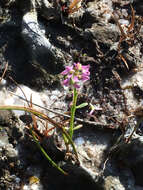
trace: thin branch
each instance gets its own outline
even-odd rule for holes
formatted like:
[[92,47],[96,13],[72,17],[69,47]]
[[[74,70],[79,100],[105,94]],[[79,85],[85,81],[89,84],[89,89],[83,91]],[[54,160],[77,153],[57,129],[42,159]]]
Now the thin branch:
[[14,82],[16,85],[21,91],[25,98],[25,102],[26,101],[28,106],[30,107],[30,101],[28,101],[28,100],[25,93],[19,84],[10,76],[9,75],[9,79],[13,81],[11,82]]

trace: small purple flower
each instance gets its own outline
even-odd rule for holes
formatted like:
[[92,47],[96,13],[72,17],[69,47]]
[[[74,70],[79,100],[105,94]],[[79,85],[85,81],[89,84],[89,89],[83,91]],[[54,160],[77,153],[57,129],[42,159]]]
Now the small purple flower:
[[67,68],[60,74],[65,75],[66,75],[70,73],[71,72],[72,74],[73,70],[73,66],[68,66],[64,67]]
[[90,73],[89,71],[90,65],[82,65],[78,62],[79,63],[74,63],[73,66],[66,66],[65,70],[61,73],[65,78],[65,79],[62,84],[65,86],[73,85],[76,89],[79,89],[80,87],[80,82],[84,82],[90,79]]

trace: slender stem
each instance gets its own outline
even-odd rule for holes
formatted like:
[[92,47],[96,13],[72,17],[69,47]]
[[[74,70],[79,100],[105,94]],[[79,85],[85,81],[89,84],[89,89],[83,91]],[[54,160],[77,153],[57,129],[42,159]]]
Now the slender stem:
[[72,139],[74,127],[74,122],[76,107],[76,105],[78,93],[75,87],[74,89],[73,96],[73,100],[71,110],[70,126],[69,130],[69,134],[71,138]]
[[34,134],[32,129],[30,129],[30,131],[32,135],[35,142],[43,154],[52,165],[52,166],[56,168],[62,173],[65,175],[68,175],[68,173],[66,172],[61,168],[51,159],[43,148],[40,144],[35,135],[36,134]]

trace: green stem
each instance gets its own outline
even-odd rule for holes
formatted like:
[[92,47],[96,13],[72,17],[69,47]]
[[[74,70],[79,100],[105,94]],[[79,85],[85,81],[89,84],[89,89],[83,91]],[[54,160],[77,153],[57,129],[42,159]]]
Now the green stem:
[[76,108],[76,104],[78,95],[78,93],[75,87],[74,89],[73,96],[73,100],[71,110],[70,126],[69,130],[69,134],[71,138],[72,139],[74,127],[74,121]]
[[56,168],[62,173],[65,175],[68,175],[68,173],[66,172],[61,168],[51,159],[43,148],[40,144],[39,142],[34,134],[32,129],[30,129],[30,131],[32,135],[35,142],[43,154],[51,164],[52,166]]

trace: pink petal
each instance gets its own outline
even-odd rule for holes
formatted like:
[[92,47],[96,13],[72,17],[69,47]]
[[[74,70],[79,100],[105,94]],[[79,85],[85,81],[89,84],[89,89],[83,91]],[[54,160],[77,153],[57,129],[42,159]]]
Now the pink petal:
[[73,86],[77,89],[81,88],[79,87],[81,86],[77,83],[73,83],[75,84]]
[[88,75],[84,74],[82,74],[81,79],[82,81],[86,81],[90,79],[90,77]]
[[68,86],[70,82],[70,79],[68,78],[66,79],[61,83],[65,86]]
[[74,74],[68,74],[67,77],[69,79],[71,79],[73,75]]
[[87,72],[82,72],[82,75],[90,76],[90,72],[89,71]]
[[71,73],[69,72],[73,70],[73,66],[67,66],[65,67],[66,69],[60,74],[65,75],[67,75],[69,73]]
[[89,115],[93,115],[93,114],[95,110],[93,109],[92,109],[89,114]]
[[77,76],[74,76],[73,78],[73,82],[79,82],[79,80]]
[[89,70],[90,66],[91,65],[82,65],[82,69],[85,70]]

